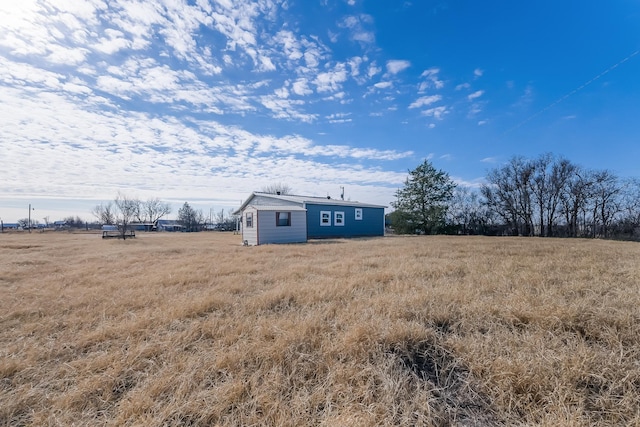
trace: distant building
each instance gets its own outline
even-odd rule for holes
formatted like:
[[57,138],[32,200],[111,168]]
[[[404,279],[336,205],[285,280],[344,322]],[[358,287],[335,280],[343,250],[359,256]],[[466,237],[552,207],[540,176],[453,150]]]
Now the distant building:
[[242,221],[242,238],[249,246],[270,243],[292,243],[305,242],[309,239],[374,236],[383,236],[385,228],[384,206],[320,197],[274,194],[254,192],[234,214],[241,215]]
[[1,227],[5,230],[22,230],[22,227],[17,223],[3,223]]
[[171,220],[161,219],[157,221],[157,231],[161,231],[172,232],[182,231],[183,227],[178,221],[174,220]]

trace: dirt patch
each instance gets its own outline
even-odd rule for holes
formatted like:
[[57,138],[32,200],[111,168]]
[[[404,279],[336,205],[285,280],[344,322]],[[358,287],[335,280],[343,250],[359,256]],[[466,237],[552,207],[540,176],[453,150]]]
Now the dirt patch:
[[481,391],[473,379],[470,372],[453,354],[435,342],[429,341],[416,342],[403,347],[399,346],[392,348],[392,352],[398,357],[402,366],[416,381],[427,382],[433,396],[433,400],[429,402],[437,415],[437,425],[446,426],[501,426],[505,424],[497,418],[496,411],[492,408],[489,398]]

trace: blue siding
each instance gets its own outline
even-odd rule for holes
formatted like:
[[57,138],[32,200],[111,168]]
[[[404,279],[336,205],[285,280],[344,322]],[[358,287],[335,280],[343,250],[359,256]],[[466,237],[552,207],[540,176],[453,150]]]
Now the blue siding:
[[[321,204],[315,204],[307,203],[307,230],[308,238],[350,237],[365,236],[384,236],[384,208],[365,207]],[[321,211],[326,211],[331,212],[331,226],[320,226],[320,215]],[[344,226],[335,226],[335,212],[344,212]],[[355,220],[356,209],[362,209],[362,220]]]

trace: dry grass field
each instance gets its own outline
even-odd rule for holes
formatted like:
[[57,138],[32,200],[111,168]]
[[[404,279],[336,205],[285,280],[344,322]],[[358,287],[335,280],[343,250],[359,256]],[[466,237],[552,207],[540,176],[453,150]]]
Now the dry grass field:
[[103,241],[99,235],[58,233],[0,234],[0,426],[39,425],[183,426],[187,425],[358,426],[414,425],[419,426],[525,425],[529,426],[640,425],[640,244],[591,240],[461,237],[390,237],[371,239],[316,241],[301,245],[240,246],[240,237],[228,233],[142,234],[135,239]]

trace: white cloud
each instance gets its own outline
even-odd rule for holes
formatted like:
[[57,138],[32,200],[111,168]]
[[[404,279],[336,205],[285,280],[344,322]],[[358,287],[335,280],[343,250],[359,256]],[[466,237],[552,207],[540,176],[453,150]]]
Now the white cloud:
[[479,90],[467,96],[468,100],[472,101],[480,97],[484,94],[484,92],[483,90]]
[[474,71],[474,75],[477,79],[477,77],[481,77],[483,75],[484,71],[482,69],[476,68]]
[[308,86],[309,83],[307,79],[303,78],[301,78],[297,80],[292,84],[292,92],[296,94],[296,95],[303,96],[312,94],[313,92]]
[[408,61],[404,60],[389,60],[391,61],[387,61],[386,68],[387,68],[387,72],[391,74],[397,74],[402,71],[410,67],[411,65],[412,64]]
[[455,88],[456,92],[457,91],[464,89],[468,89],[472,86],[468,83],[461,83],[463,84],[458,84]]
[[438,120],[442,120],[443,119],[445,115],[449,113],[449,110],[444,106],[438,106],[440,107],[435,107],[421,112],[421,114],[427,117],[432,117]]
[[478,121],[477,125],[480,126],[486,125],[489,122],[486,120],[481,120],[479,121]]
[[352,122],[352,120],[349,116],[352,114],[350,113],[337,113],[327,116],[327,120],[331,123],[345,123]]
[[418,90],[421,93],[428,89],[440,89],[444,87],[444,81],[440,80],[438,76],[440,72],[439,68],[434,67],[424,71],[420,77],[424,79],[419,85]]
[[313,82],[317,87],[317,92],[335,92],[339,90],[344,82],[347,80],[347,73],[345,68],[343,64],[338,64],[334,70],[327,72],[319,73]]
[[477,103],[473,103],[475,104],[472,104],[469,110],[468,117],[473,117],[482,112],[482,108],[481,104]]
[[350,75],[353,77],[358,77],[360,74],[360,66],[363,62],[363,59],[360,57],[352,57],[348,62],[348,63],[350,67],[351,71]]
[[371,78],[380,73],[382,70],[381,68],[377,66],[375,61],[373,61],[369,66],[367,71],[367,75],[370,79]]
[[370,15],[362,14],[359,15],[351,15],[344,18],[339,24],[340,27],[350,30],[350,34],[349,38],[354,41],[360,42],[368,45],[375,42],[375,36],[373,32],[364,28],[373,21]]
[[389,88],[393,86],[393,83],[388,81],[382,81],[384,82],[379,82],[374,84],[373,86],[378,89],[385,89]]
[[418,108],[432,104],[441,100],[443,98],[439,95],[434,95],[430,96],[427,96],[418,98],[418,99],[411,104],[410,103],[409,109]]

